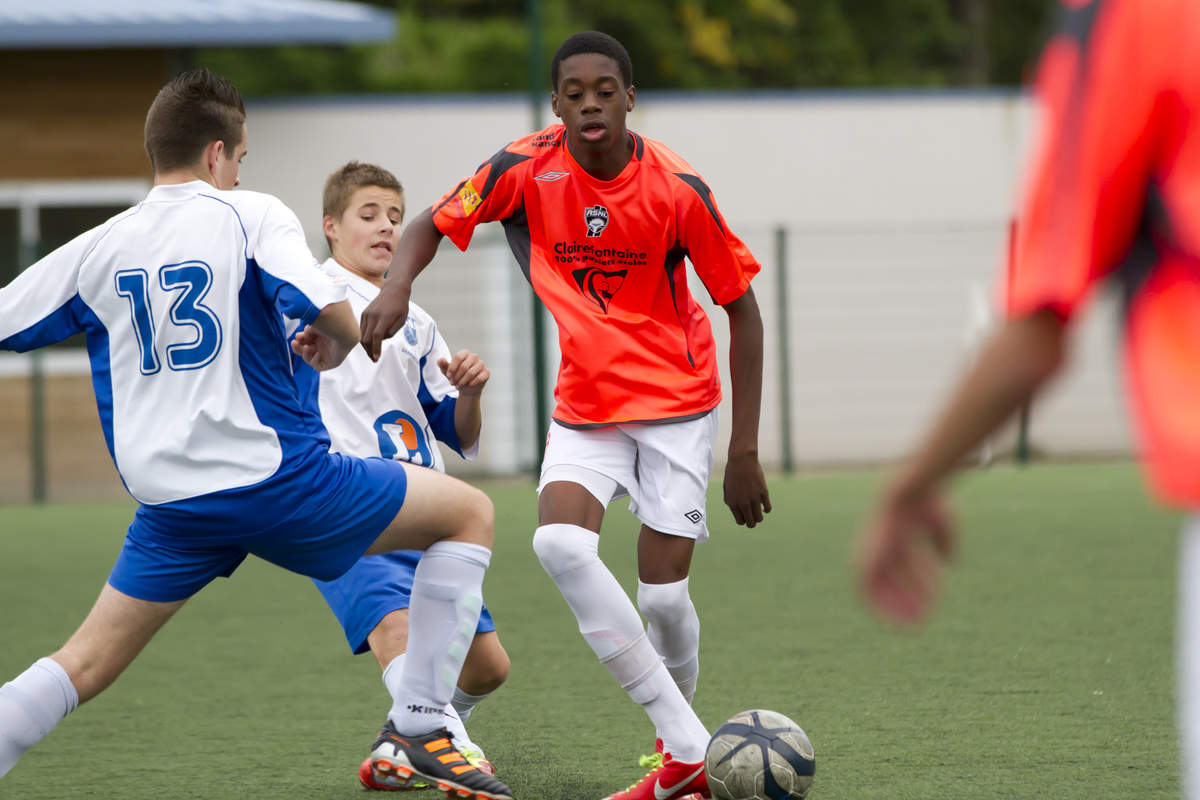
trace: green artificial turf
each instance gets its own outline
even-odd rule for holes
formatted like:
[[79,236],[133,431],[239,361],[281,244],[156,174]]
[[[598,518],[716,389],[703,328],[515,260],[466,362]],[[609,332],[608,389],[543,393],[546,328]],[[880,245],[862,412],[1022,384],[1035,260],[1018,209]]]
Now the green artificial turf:
[[[774,513],[754,531],[737,528],[720,502],[719,478],[709,502],[712,541],[698,548],[690,584],[702,625],[701,676],[695,709],[710,728],[744,708],[771,708],[791,716],[806,729],[817,751],[816,800],[1010,798],[1178,797],[1172,646],[1178,517],[1153,507],[1133,466],[1124,463],[996,467],[964,477],[953,494],[964,538],[937,612],[922,629],[896,631],[874,620],[855,595],[850,564],[854,537],[879,478],[871,473],[773,477]],[[389,705],[373,657],[349,655],[339,628],[308,580],[251,559],[230,580],[218,580],[185,606],[115,686],[66,719],[0,783],[1,798],[363,798],[355,776]],[[597,662],[531,550],[536,501],[531,482],[483,483],[497,507],[496,553],[484,589],[512,663],[511,679],[468,721],[473,735],[521,800],[597,799],[640,778],[637,756],[652,749],[654,729]],[[117,503],[0,508],[0,682],[60,645],[83,617],[111,568],[133,506]],[[622,500],[610,508],[600,552],[632,595],[636,590],[635,525]]]

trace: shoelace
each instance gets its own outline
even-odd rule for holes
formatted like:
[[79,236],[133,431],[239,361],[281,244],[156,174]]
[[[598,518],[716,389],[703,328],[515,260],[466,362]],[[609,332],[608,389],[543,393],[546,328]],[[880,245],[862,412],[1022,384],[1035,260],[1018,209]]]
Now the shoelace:
[[459,751],[469,764],[476,769],[480,769],[480,763],[485,760],[483,752],[477,749],[469,747],[460,747]]
[[663,756],[660,752],[648,755],[643,755],[639,757],[639,766],[650,769],[655,769],[661,766],[664,762]]

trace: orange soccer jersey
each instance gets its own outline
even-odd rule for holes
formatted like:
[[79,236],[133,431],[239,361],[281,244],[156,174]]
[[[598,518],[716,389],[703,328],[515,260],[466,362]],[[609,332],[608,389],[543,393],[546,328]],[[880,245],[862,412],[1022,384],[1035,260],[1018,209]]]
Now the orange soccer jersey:
[[527,278],[558,324],[561,361],[556,389],[555,421],[574,427],[684,419],[714,409],[721,397],[714,340],[707,317],[688,291],[683,259],[688,258],[716,304],[727,304],[743,295],[760,266],[743,244],[727,227],[706,184],[687,163],[661,144],[631,133],[635,153],[623,171],[612,181],[601,181],[588,174],[567,151],[563,125],[554,125],[503,148],[434,207],[434,224],[460,248],[465,250],[478,223],[500,219],[512,249]]
[[1047,45],[1037,77],[1037,91],[1042,107],[1042,139],[1018,220],[1007,287],[1010,316],[1048,309],[1066,318],[1072,315],[1099,281],[1112,277],[1120,283],[1126,299],[1124,358],[1131,404],[1138,422],[1142,454],[1155,488],[1166,500],[1200,509],[1200,130],[1195,119],[1200,104],[1200,0],[1062,0],[1058,30]]

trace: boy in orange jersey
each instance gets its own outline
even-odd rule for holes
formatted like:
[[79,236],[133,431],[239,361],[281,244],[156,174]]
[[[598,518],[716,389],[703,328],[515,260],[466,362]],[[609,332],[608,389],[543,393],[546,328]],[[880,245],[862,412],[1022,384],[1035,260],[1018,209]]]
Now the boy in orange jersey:
[[[729,231],[706,184],[689,165],[664,146],[626,130],[626,116],[636,102],[629,56],[619,42],[603,33],[587,32],[567,38],[552,59],[552,108],[562,122],[508,145],[409,226],[401,239],[387,282],[363,315],[362,345],[376,358],[382,341],[404,325],[413,278],[430,262],[443,235],[465,250],[478,223],[499,219],[525,275],[557,321],[562,359],[539,489],[539,523],[533,549],[573,610],[584,638],[631,698],[644,707],[659,733],[661,755],[645,778],[609,800],[677,800],[697,793],[709,796],[702,763],[709,734],[690,706],[698,672],[699,623],[686,584],[694,543],[707,537],[704,495],[711,472],[720,386],[709,320],[687,290],[684,260],[687,256],[709,293],[730,315],[733,419],[724,494],[737,523],[753,527],[771,507],[757,451],[762,365],[762,325],[750,280],[761,268],[739,239]],[[639,605],[649,627],[598,555],[598,535],[607,503],[625,493],[641,526],[638,545]]]
[[933,601],[941,560],[953,552],[954,528],[941,500],[942,486],[961,458],[1023,405],[1063,363],[1069,322],[1102,280],[1118,281],[1125,296],[1123,355],[1131,407],[1138,422],[1140,455],[1153,488],[1164,501],[1192,511],[1183,534],[1178,630],[1179,707],[1186,799],[1200,799],[1200,515],[1200,276],[1200,130],[1194,119],[1200,108],[1200,0],[1061,0],[1059,31],[1047,43],[1035,83],[1045,128],[1022,205],[1007,287],[1008,319],[990,339],[917,450],[893,478],[862,538],[860,574],[864,593],[883,614],[903,624],[922,620]]

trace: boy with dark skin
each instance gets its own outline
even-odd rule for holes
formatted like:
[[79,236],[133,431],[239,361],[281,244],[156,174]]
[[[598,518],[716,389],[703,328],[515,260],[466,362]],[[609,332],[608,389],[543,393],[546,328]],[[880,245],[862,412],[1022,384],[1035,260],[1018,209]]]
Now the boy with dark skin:
[[[558,323],[562,361],[541,479],[535,551],[578,619],[581,633],[614,677],[654,721],[661,744],[650,774],[612,800],[675,800],[708,791],[702,765],[709,734],[690,707],[698,672],[699,623],[686,586],[695,541],[707,538],[703,500],[711,469],[720,387],[709,320],[687,291],[684,256],[730,318],[733,424],[724,484],[725,500],[738,524],[754,527],[771,508],[757,449],[762,367],[762,322],[749,280],[760,267],[738,238],[729,232],[704,181],[672,151],[625,128],[636,98],[629,58],[622,45],[604,34],[588,32],[566,39],[552,60],[552,109],[562,122],[508,145],[434,207],[418,216],[404,232],[381,293],[361,316],[362,345],[376,359],[383,341],[404,325],[413,280],[432,259],[444,234],[464,250],[478,222],[500,220],[523,271]],[[640,523],[638,605],[648,621],[644,630],[636,608],[597,555],[598,535],[608,501],[627,492]]]

